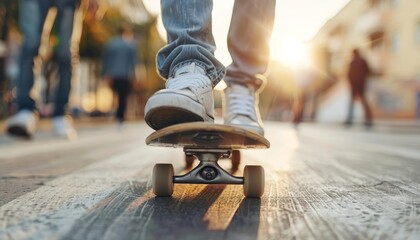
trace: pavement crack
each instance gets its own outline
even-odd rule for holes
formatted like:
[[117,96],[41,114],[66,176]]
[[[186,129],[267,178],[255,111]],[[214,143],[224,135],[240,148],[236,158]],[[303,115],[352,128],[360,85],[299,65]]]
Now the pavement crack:
[[380,181],[379,183],[372,185],[376,187],[377,186],[378,186],[382,185],[386,183],[386,181]]

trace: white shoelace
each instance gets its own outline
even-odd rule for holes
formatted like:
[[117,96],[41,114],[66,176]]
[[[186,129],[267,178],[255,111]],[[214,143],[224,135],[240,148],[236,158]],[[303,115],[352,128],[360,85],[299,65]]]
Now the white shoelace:
[[255,121],[257,121],[256,117],[255,108],[255,97],[256,96],[237,93],[230,93],[226,96],[228,97],[229,110],[232,111],[228,114],[237,115],[244,115],[250,118]]
[[171,79],[167,81],[166,86],[167,89],[177,89],[179,90],[188,88],[190,89],[197,95],[205,91],[211,91],[212,89],[211,83],[209,79],[205,76],[201,74],[188,73],[190,74],[186,74],[180,75],[176,78]]

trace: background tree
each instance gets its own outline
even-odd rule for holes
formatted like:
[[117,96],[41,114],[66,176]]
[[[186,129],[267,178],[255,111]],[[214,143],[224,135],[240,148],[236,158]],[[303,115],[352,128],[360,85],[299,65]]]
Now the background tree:
[[9,25],[16,24],[18,17],[18,1],[12,0],[1,0],[0,3],[0,119],[6,116],[8,109],[9,99],[8,101],[7,85],[6,70],[6,66],[5,62],[7,54],[7,42],[9,30]]

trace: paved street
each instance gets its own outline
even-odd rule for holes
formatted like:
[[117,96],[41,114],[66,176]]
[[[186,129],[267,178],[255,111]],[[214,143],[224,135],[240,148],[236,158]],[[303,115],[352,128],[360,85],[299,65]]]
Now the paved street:
[[[173,163],[176,173],[183,173],[184,166],[182,149],[148,147],[143,140],[153,131],[141,122],[130,122],[123,131],[118,131],[115,125],[109,123],[79,124],[79,138],[74,141],[56,139],[44,129],[31,141],[19,141],[0,135],[0,239],[263,239],[420,239],[420,129],[413,126],[392,126],[384,124],[367,131],[361,127],[347,128],[337,125],[315,124],[305,124],[296,129],[288,124],[270,122],[266,124],[267,135],[272,147],[267,150],[252,150],[242,151],[241,169],[247,164],[260,164],[264,166],[266,175],[266,191],[261,199],[244,199],[241,186],[227,185],[176,185],[173,198],[155,198],[151,190],[151,174],[154,163]],[[227,161],[220,162],[228,170],[231,164]]]

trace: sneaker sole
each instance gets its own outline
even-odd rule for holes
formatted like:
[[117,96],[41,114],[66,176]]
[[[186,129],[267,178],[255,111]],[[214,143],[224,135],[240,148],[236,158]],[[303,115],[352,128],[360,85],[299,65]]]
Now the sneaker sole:
[[225,123],[228,125],[234,126],[240,128],[244,129],[248,131],[251,131],[260,135],[263,136],[265,135],[265,132],[263,128],[255,127],[247,125],[235,124]]
[[[145,120],[148,125],[153,129],[158,130],[172,125],[189,122],[195,122],[199,121],[210,122],[214,122],[213,118],[204,113],[205,111],[201,105],[195,102],[190,98],[186,96],[180,95],[174,95],[170,93],[164,93],[152,96],[146,104],[145,109]],[[184,102],[184,107],[180,106],[177,106]],[[187,104],[189,108],[184,108]],[[172,101],[168,101],[169,98]]]
[[182,123],[191,122],[204,121],[203,118],[191,112],[184,109],[173,107],[160,107],[149,111],[145,118],[146,123],[153,129],[157,130],[173,125]]
[[25,129],[19,126],[12,126],[7,129],[8,134],[9,134],[16,137],[20,137],[28,139],[31,139],[32,137],[32,135],[28,133],[29,132]]

